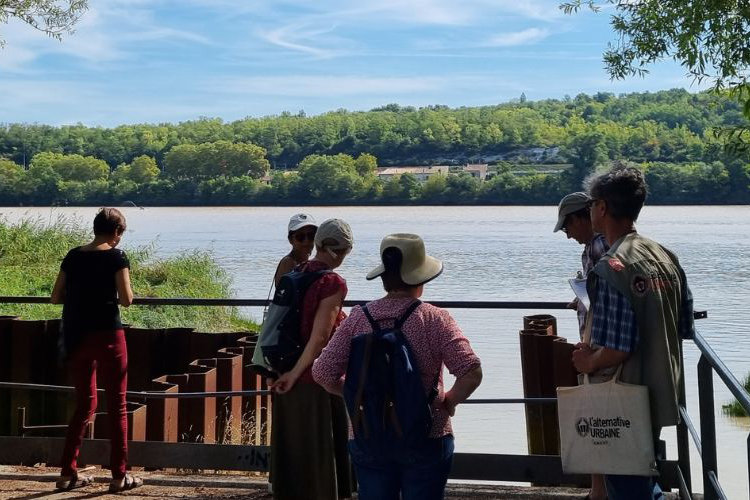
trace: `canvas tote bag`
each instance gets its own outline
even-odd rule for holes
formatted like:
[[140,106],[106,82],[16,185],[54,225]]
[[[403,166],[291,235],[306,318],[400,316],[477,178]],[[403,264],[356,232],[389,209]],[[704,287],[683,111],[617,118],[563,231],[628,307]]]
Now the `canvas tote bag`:
[[619,381],[622,366],[620,366],[611,380],[600,383],[591,383],[588,375],[584,375],[584,384],[574,387],[561,387],[557,389],[559,428],[561,447],[562,468],[564,473],[607,474],[648,476],[657,474],[655,460],[648,391],[646,386],[626,384]]

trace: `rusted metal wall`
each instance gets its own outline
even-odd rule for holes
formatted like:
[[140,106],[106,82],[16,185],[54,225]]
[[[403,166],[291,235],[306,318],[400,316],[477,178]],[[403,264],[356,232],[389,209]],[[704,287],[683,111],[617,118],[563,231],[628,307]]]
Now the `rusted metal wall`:
[[[12,316],[0,316],[0,381],[9,383],[12,379],[11,372],[12,366],[11,343],[11,334],[12,322],[18,317]],[[7,389],[0,389],[0,435],[10,435],[11,429],[11,391]]]
[[[541,314],[523,317],[524,329],[519,332],[524,398],[555,398],[557,387],[577,385],[577,374],[572,364],[572,353],[575,345],[558,336],[556,317],[550,315]],[[528,447],[529,453],[543,455],[559,455],[559,432],[556,405],[525,404]]]
[[[178,399],[149,399],[147,402],[147,416],[146,439],[151,441],[178,442]],[[180,390],[177,385],[167,381],[167,376],[162,376],[153,380],[148,390],[157,392],[176,393]]]
[[[129,364],[128,373],[128,389],[136,391],[191,392],[233,391],[266,388],[265,382],[249,368],[256,339],[245,332],[215,334],[196,332],[189,328],[173,329],[152,329],[126,328]],[[241,442],[268,443],[270,432],[270,397],[238,396],[225,398],[181,399],[153,399],[129,403],[130,438],[171,442],[184,441],[212,443],[219,441],[236,444]],[[61,385],[71,385],[66,368],[59,360],[58,340],[59,320],[39,321],[24,321],[13,318],[0,318],[0,381]],[[73,411],[74,399],[70,393],[43,392],[26,390],[0,390],[0,435],[16,435],[18,426],[17,407],[26,408],[26,425],[64,425]],[[106,416],[101,415],[95,430],[97,437],[107,436]],[[102,396],[98,411],[104,411],[105,404]]]
[[[146,405],[132,402],[127,402],[127,409],[128,433],[127,439],[133,441],[145,441],[147,432],[147,410]],[[111,434],[111,422],[106,412],[96,412],[93,424],[94,429],[93,436],[96,439],[109,439]]]

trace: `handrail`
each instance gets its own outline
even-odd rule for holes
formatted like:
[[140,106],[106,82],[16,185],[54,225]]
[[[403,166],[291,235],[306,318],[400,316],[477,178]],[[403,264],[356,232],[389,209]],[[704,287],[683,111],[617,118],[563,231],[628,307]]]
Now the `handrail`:
[[[153,306],[223,306],[246,307],[263,307],[268,305],[271,301],[264,299],[197,298],[181,297],[163,298],[149,297],[135,297],[132,305]],[[549,301],[455,301],[438,300],[425,302],[442,308],[475,309],[569,309],[569,302]],[[0,304],[49,304],[52,298],[45,296],[0,296]],[[343,304],[346,307],[361,306],[367,304],[368,300],[345,300]],[[704,319],[708,317],[706,310],[694,311],[694,319]]]
[[693,340],[701,352],[713,369],[719,376],[733,395],[748,414],[750,414],[750,397],[745,389],[706,341],[697,331]]
[[[172,298],[136,297],[133,301],[133,305],[154,306],[209,306],[262,307],[268,305],[269,301],[265,299],[244,299],[176,297]],[[429,303],[442,308],[488,309],[567,309],[568,302],[522,301],[428,301]],[[50,297],[42,296],[0,296],[0,304],[20,303],[35,304],[50,304]],[[367,304],[367,300],[344,300],[344,306],[349,307]]]
[[[126,391],[126,398],[158,399],[187,399],[194,398],[250,396],[258,396],[272,394],[272,390],[241,390],[237,391],[217,391],[170,393],[151,391]],[[498,398],[490,399],[467,399],[463,404],[556,404],[557,398]],[[75,388],[71,386],[9,382],[0,382],[0,389],[18,389],[35,390],[51,392],[75,392]],[[97,392],[105,392],[105,389],[98,388]]]

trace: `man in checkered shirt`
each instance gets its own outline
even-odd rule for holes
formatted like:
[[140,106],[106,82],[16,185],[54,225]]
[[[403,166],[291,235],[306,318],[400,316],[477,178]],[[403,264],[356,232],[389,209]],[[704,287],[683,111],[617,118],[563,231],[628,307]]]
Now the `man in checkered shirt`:
[[[659,244],[637,233],[635,224],[646,197],[646,185],[642,173],[634,168],[617,167],[590,180],[588,193],[592,200],[591,217],[593,229],[603,234],[611,248],[594,267],[588,278],[588,292],[592,303],[587,322],[584,343],[579,344],[573,354],[573,362],[579,372],[599,375],[611,373],[622,364],[622,382],[648,386],[653,438],[657,442],[662,427],[676,425],[679,421],[678,403],[680,394],[681,360],[680,339],[693,336],[693,316],[692,297],[684,273],[675,255]],[[651,477],[608,475],[605,478],[609,500],[662,498],[661,491]]]

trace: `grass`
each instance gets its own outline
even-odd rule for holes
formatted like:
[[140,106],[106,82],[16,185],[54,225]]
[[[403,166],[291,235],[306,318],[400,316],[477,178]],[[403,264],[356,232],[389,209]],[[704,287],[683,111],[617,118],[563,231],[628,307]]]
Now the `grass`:
[[[740,404],[740,403],[736,400],[731,403],[723,405],[722,410],[725,415],[733,417],[746,417],[750,416]],[[746,391],[750,393],[750,374],[747,374],[743,382],[743,386]]]
[[[61,262],[68,250],[91,240],[91,235],[81,221],[60,216],[49,224],[39,219],[25,219],[13,224],[0,218],[0,296],[49,296]],[[231,279],[208,252],[196,251],[165,259],[155,257],[153,247],[124,248],[130,260],[132,286],[136,297],[186,297],[225,298],[232,296]],[[254,322],[241,316],[236,308],[229,307],[134,306],[121,309],[123,323],[146,328],[193,327],[201,331],[213,332],[255,330],[257,326]],[[61,307],[49,304],[1,304],[0,315],[16,315],[26,319],[47,319],[60,317]]]

